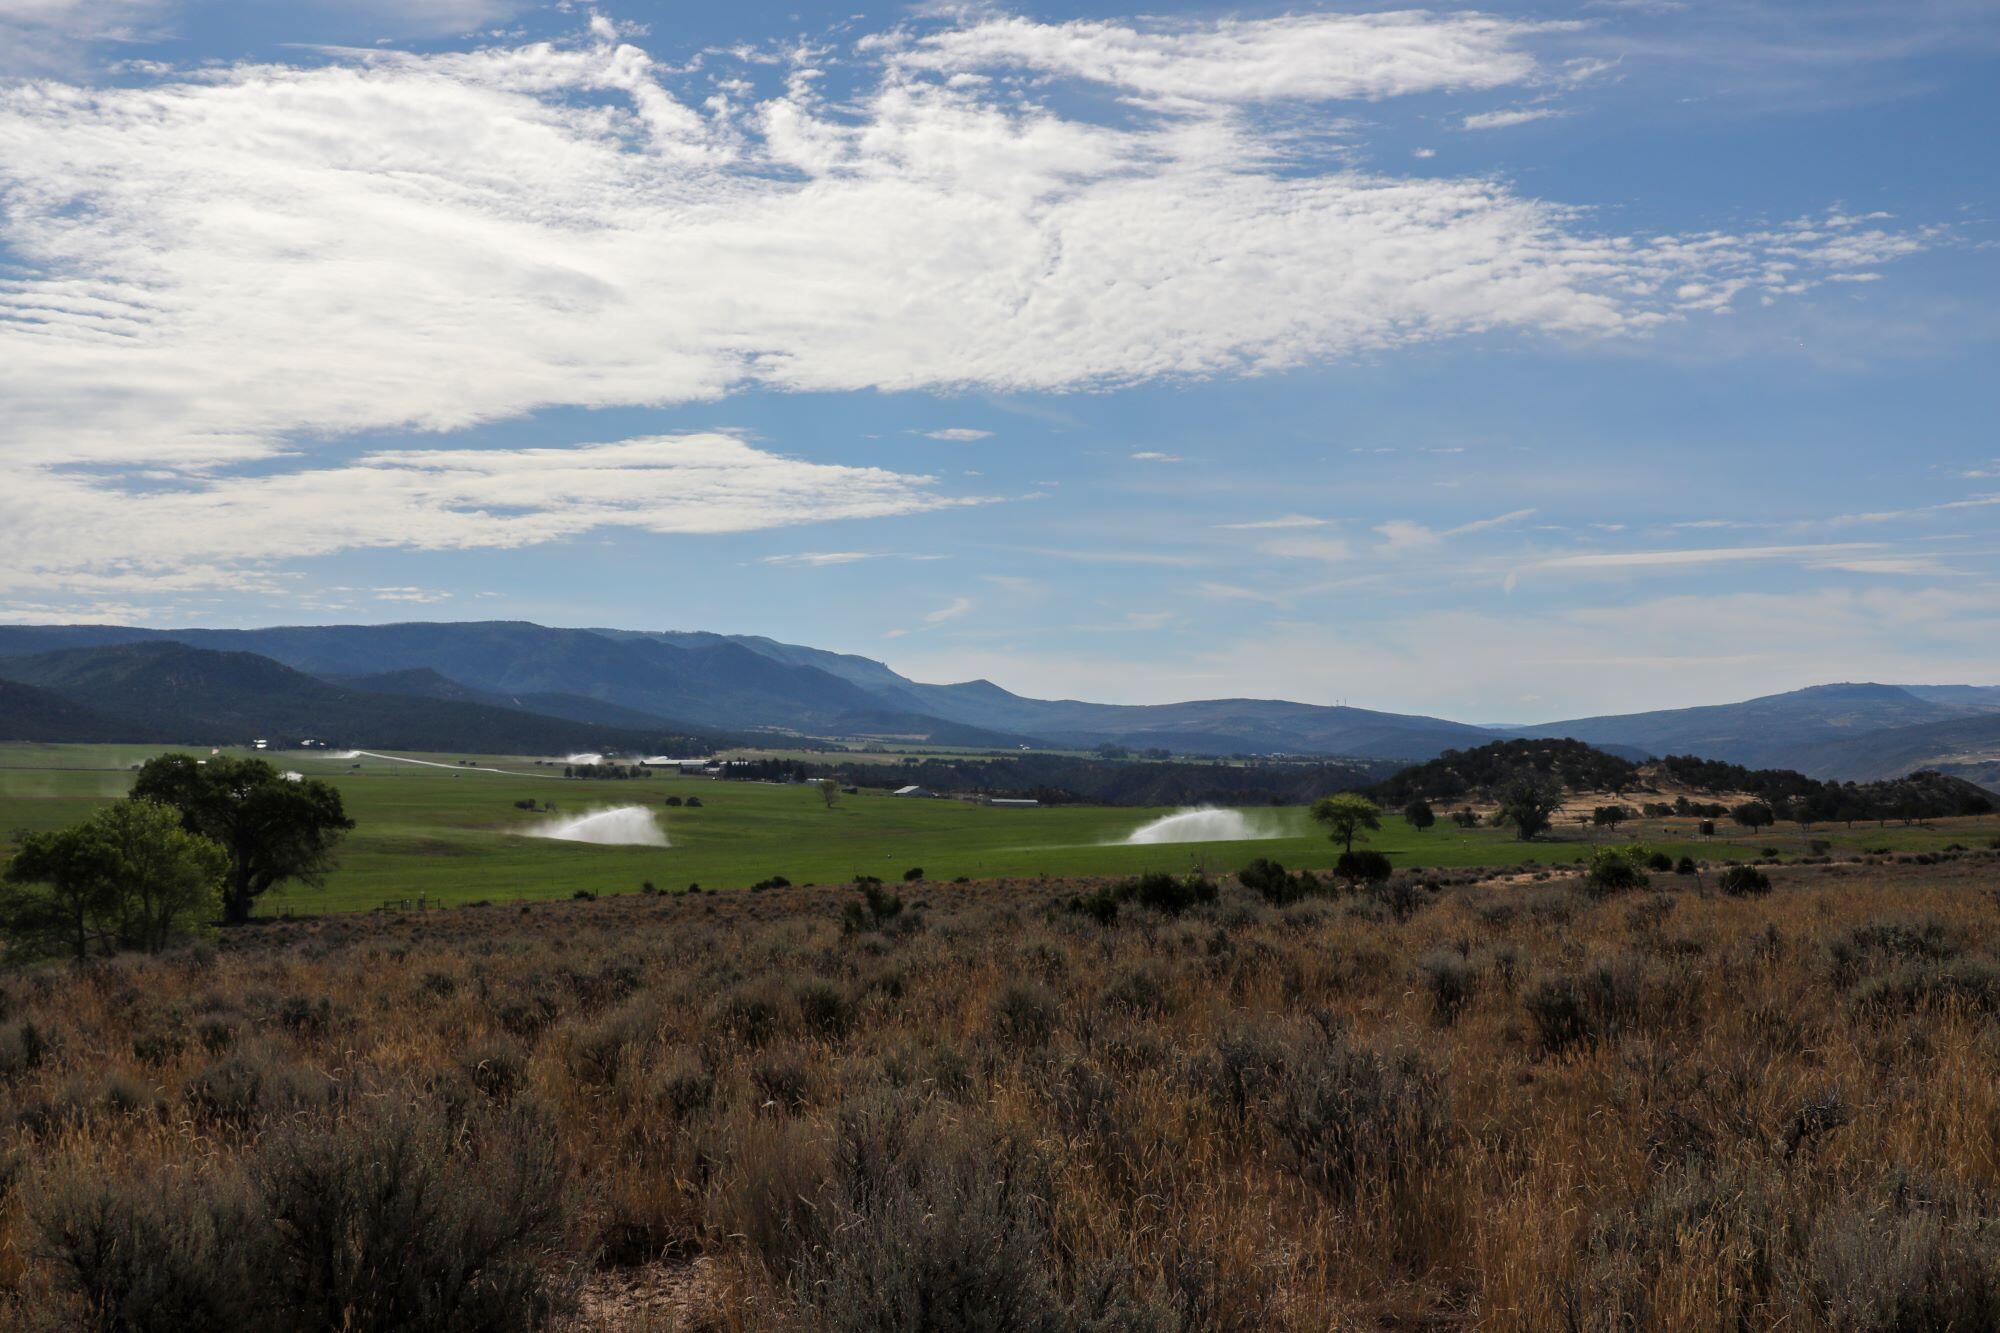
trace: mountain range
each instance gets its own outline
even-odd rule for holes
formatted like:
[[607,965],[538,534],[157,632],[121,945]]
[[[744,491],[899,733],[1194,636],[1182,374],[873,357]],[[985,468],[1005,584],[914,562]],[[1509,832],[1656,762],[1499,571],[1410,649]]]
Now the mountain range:
[[1714,706],[1571,719],[1523,727],[1482,727],[1433,717],[1260,699],[1215,699],[1151,706],[1026,698],[985,680],[935,685],[911,680],[876,660],[762,638],[697,632],[554,628],[522,622],[410,623],[388,625],[165,630],[109,626],[0,626],[0,737],[95,740],[107,726],[122,739],[200,739],[192,733],[317,733],[384,747],[554,752],[569,749],[654,749],[735,734],[866,737],[988,748],[1156,748],[1189,755],[1309,755],[1417,761],[1506,737],[1570,737],[1631,759],[1677,752],[1836,779],[1876,779],[1932,766],[1991,786],[2000,782],[2000,686],[1829,684]]

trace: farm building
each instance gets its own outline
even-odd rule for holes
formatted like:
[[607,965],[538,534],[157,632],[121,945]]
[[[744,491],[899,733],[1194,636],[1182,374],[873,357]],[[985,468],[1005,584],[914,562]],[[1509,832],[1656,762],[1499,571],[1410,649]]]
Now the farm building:
[[930,798],[935,796],[934,792],[929,789],[919,785],[912,784],[896,790],[893,795],[900,797],[923,798]]

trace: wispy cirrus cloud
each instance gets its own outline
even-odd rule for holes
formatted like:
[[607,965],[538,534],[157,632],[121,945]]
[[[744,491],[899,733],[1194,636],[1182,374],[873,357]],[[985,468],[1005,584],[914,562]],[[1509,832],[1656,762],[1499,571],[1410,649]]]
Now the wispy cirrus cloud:
[[959,595],[943,606],[922,615],[916,628],[896,628],[885,632],[883,638],[895,639],[959,619],[971,612],[977,604],[973,598]]
[[935,494],[932,478],[877,469],[812,463],[762,450],[732,435],[706,434],[554,448],[398,450],[365,454],[347,463],[246,476],[176,477],[141,486],[107,485],[96,475],[63,470],[21,473],[0,499],[0,590],[28,587],[182,589],[241,585],[246,569],[357,548],[388,547],[428,550],[507,549],[566,539],[607,528],[717,535],[846,518],[881,518],[962,502]]
[[919,554],[873,551],[840,551],[836,552],[806,552],[768,555],[759,558],[758,563],[768,565],[816,568],[853,564],[873,560],[899,560],[923,562],[942,560],[950,557],[939,554]]
[[1427,548],[1447,539],[1501,527],[1522,521],[1538,512],[1532,508],[1522,508],[1491,517],[1468,522],[1439,530],[1410,520],[1393,520],[1379,525],[1374,529],[1382,539],[1377,549],[1390,553]]
[[1557,108],[1545,106],[1533,106],[1502,109],[1466,115],[1460,122],[1461,129],[1472,131],[1507,128],[1542,120],[1560,117],[1566,113]]
[[[1470,334],[1626,337],[1748,295],[1789,296],[1923,249],[1930,239],[1881,217],[1831,216],[1743,231],[1624,237],[1491,178],[1400,178],[1301,150],[1295,135],[1244,110],[1275,99],[1333,101],[1514,84],[1534,75],[1533,24],[1413,12],[1153,25],[974,18],[953,28],[898,31],[852,50],[861,86],[836,106],[801,75],[761,99],[734,88],[694,99],[665,66],[600,22],[575,41],[432,54],[325,52],[299,64],[244,63],[111,88],[41,82],[0,85],[0,451],[17,494],[37,497],[23,524],[52,534],[26,568],[101,575],[105,559],[64,535],[91,523],[115,530],[127,571],[191,557],[175,515],[330,486],[387,487],[400,529],[345,502],[290,532],[248,518],[227,562],[487,530],[510,540],[553,540],[620,508],[595,492],[477,525],[435,494],[435,474],[479,471],[414,463],[314,466],[328,442],[366,431],[452,431],[556,406],[670,405],[743,391],[1059,390],[1273,371]],[[627,512],[715,512],[734,525],[804,521],[761,452],[740,444],[678,504],[647,484]],[[1172,84],[1181,100],[1099,120],[963,75],[998,68],[1117,88],[1150,99]],[[935,503],[929,484],[856,468],[819,477],[838,499],[814,513],[879,515]],[[599,474],[604,455],[577,444],[579,473]],[[547,476],[546,460],[521,460],[519,476]]]
[[1880,543],[1855,542],[1707,548],[1692,548],[1620,552],[1602,551],[1552,557],[1535,562],[1535,568],[1547,570],[1597,570],[1662,568],[1785,560],[1823,560],[1852,553],[1880,549]]
[[1492,88],[1525,80],[1536,71],[1536,60],[1521,44],[1525,38],[1571,25],[1522,22],[1475,14],[1438,15],[1415,10],[1372,14],[1326,13],[1204,22],[1084,20],[1050,24],[1015,16],[988,17],[924,36],[898,31],[867,42],[898,68],[950,74],[999,69],[1030,69],[1105,85],[1123,92],[1173,103],[1244,103],[1283,100],[1370,100],[1440,90]]
[[1218,524],[1212,525],[1221,530],[1251,531],[1314,528],[1326,525],[1327,520],[1300,514],[1286,514],[1267,519]]

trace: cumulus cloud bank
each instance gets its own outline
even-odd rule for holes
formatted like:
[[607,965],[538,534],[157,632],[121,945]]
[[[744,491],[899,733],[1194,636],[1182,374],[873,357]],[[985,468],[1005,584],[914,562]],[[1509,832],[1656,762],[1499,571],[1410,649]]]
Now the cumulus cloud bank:
[[[1498,87],[1536,78],[1532,24],[1414,12],[1141,26],[996,18],[867,38],[846,54],[861,86],[839,101],[820,95],[816,52],[797,52],[765,95],[741,77],[697,84],[598,24],[580,41],[429,55],[338,51],[297,65],[247,64],[101,89],[43,80],[0,85],[0,277],[0,442],[13,485],[0,557],[43,578],[106,569],[254,560],[252,538],[176,535],[204,516],[283,530],[293,553],[369,544],[510,545],[616,523],[712,532],[935,505],[928,478],[793,462],[727,438],[640,440],[559,450],[401,452],[324,466],[326,442],[361,431],[449,431],[554,406],[670,405],[751,388],[785,390],[1068,389],[1266,371],[1468,333],[1617,336],[1752,295],[1773,298],[1864,273],[1925,243],[1881,218],[1829,217],[1743,232],[1627,238],[1492,179],[1399,178],[1312,156],[1254,105]],[[1004,73],[1109,86],[1136,101],[1127,114],[1095,121],[1039,101]],[[88,552],[64,531],[103,521]]]

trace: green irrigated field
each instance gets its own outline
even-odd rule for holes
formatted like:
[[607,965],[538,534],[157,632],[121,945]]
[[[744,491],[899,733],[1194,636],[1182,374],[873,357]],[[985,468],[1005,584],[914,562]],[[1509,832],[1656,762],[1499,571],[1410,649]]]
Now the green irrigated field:
[[[827,809],[816,789],[666,776],[624,781],[563,779],[560,766],[520,757],[422,755],[407,760],[286,751],[264,756],[279,766],[334,781],[357,825],[324,889],[297,889],[266,904],[265,911],[356,910],[421,898],[432,904],[633,892],[649,881],[660,889],[737,888],[777,874],[801,884],[845,882],[864,872],[892,881],[914,866],[934,879],[1135,874],[1147,870],[1230,872],[1261,855],[1294,867],[1327,868],[1338,852],[1297,809],[1245,811],[1270,837],[1244,841],[1120,846],[1127,833],[1169,811],[1102,807],[988,808],[951,800],[909,800],[863,791]],[[0,836],[67,825],[127,792],[133,768],[158,747],[0,745]],[[1367,844],[1409,868],[1570,862],[1588,853],[1585,840],[1521,844],[1504,830],[1459,831],[1446,823],[1422,834],[1391,816]],[[651,809],[672,843],[668,848],[602,846],[526,836],[551,818],[514,808],[523,799],[555,803],[562,818],[634,803]],[[2000,832],[2000,819],[1940,821],[1930,826],[1815,830],[1839,852],[1885,847],[1896,851],[1934,850],[1956,842],[1976,847]],[[1642,821],[1623,828],[1616,841],[1644,840],[1670,853],[1714,860],[1749,857],[1765,846],[1800,853],[1805,839],[1790,829],[1700,841],[1683,821]],[[701,797],[699,809],[664,807],[668,795]]]

